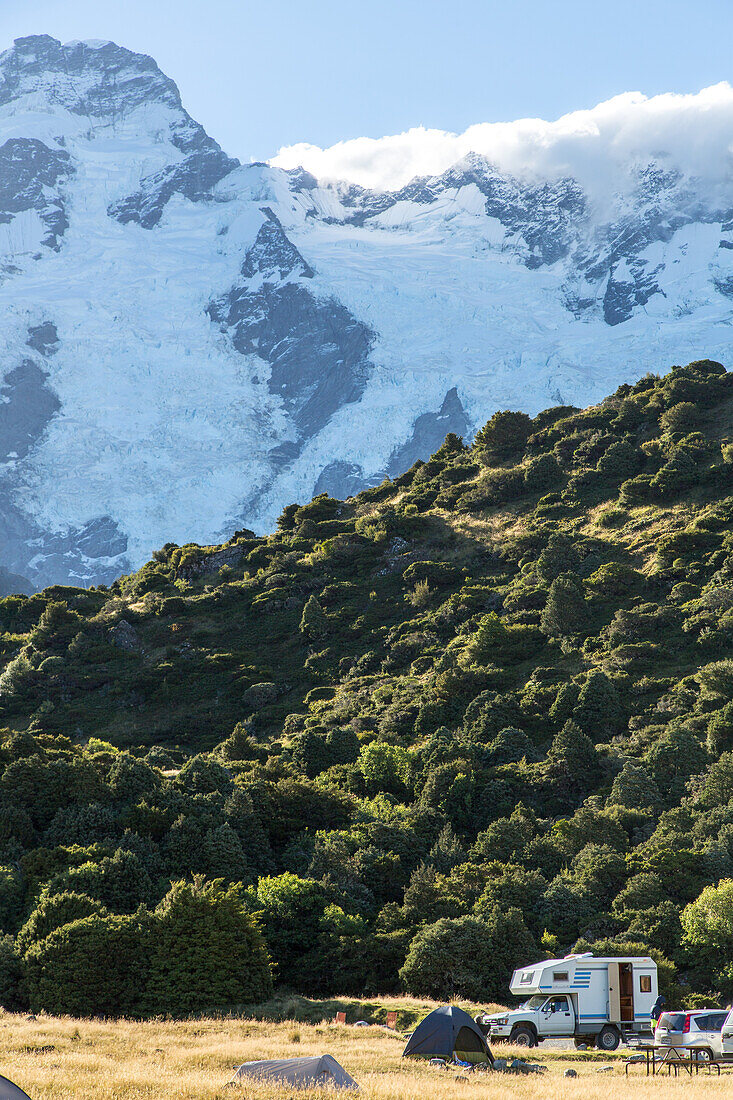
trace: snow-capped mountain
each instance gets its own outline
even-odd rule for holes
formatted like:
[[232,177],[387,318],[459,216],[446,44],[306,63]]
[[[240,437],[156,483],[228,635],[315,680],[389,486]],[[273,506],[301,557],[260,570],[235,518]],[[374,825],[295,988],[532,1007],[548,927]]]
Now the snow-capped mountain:
[[106,42],[60,43],[47,35],[17,40],[0,58],[0,592],[28,584],[107,582],[167,541],[215,542],[243,525],[266,531],[285,504],[324,491],[343,496],[404,469],[436,448],[449,430],[468,436],[498,408],[538,409],[557,403],[588,404],[639,373],[704,356],[729,360],[733,314],[733,188],[709,191],[659,156],[627,165],[623,185],[601,203],[574,178],[502,173],[485,157],[470,153],[446,172],[385,192],[229,158],[184,109],[175,85],[151,59]]

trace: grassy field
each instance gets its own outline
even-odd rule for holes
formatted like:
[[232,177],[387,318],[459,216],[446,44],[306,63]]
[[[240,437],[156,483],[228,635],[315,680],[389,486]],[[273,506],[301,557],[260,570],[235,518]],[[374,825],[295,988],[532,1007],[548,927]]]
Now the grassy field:
[[[404,1038],[379,1026],[358,1028],[329,1024],[276,1023],[247,1020],[199,1020],[187,1022],[112,1022],[39,1017],[35,1020],[6,1013],[0,1016],[0,1072],[21,1085],[33,1100],[207,1100],[240,1097],[244,1100],[287,1100],[291,1091],[253,1084],[225,1088],[236,1066],[246,1060],[332,1053],[356,1079],[366,1100],[451,1100],[459,1095],[471,1100],[487,1096],[501,1100],[551,1100],[577,1097],[587,1100],[641,1100],[670,1096],[698,1100],[708,1095],[721,1098],[730,1091],[731,1077],[725,1069],[721,1078],[645,1078],[638,1068],[625,1078],[622,1055],[544,1051],[530,1051],[531,1059],[548,1067],[542,1076],[476,1075],[464,1081],[460,1070],[442,1071],[423,1062],[401,1060]],[[296,1094],[303,1100],[324,1096],[323,1090]],[[572,1064],[578,1078],[566,1079],[562,1073]],[[528,1054],[503,1047],[500,1054]],[[597,1071],[611,1065],[609,1073]]]

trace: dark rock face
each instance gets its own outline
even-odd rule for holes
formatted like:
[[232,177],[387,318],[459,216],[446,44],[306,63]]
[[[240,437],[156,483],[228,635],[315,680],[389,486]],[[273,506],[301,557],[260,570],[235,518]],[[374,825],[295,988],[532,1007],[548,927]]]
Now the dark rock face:
[[4,537],[0,545],[1,567],[11,573],[19,574],[32,589],[39,589],[55,583],[86,584],[110,583],[131,567],[124,556],[127,548],[127,538],[110,516],[103,516],[60,533],[43,531],[32,518],[24,514],[12,498],[13,484],[6,479],[0,483],[0,529]]
[[228,157],[218,148],[192,153],[181,162],[167,166],[161,171],[142,180],[140,189],[120,202],[111,205],[108,210],[109,215],[124,224],[135,222],[147,229],[155,227],[159,222],[166,204],[176,192],[194,202],[202,201],[210,198],[211,190],[221,179],[239,166],[239,162]]
[[[111,582],[122,572],[125,562],[119,560],[127,548],[127,539],[110,517],[101,517],[60,534],[44,532],[22,508],[22,494],[16,481],[15,462],[24,458],[40,440],[49,424],[61,407],[58,397],[48,384],[48,376],[38,363],[28,358],[7,373],[0,387],[0,463],[7,464],[0,476],[0,589],[9,585],[9,592],[28,591],[51,583],[64,582],[78,583]],[[28,346],[45,357],[53,356],[58,348],[58,337],[55,325],[50,321],[28,329]]]
[[67,151],[51,149],[38,139],[14,138],[5,142],[0,148],[0,222],[8,224],[18,213],[35,208],[49,231],[42,243],[55,250],[59,248],[59,239],[68,227],[68,223],[59,187],[74,171]]
[[447,392],[438,413],[425,413],[416,418],[410,438],[394,451],[385,470],[369,478],[365,477],[361,467],[345,461],[334,461],[323,469],[314,487],[314,495],[324,492],[335,499],[344,499],[372,486],[380,484],[385,477],[397,477],[419,460],[426,460],[439,449],[448,433],[452,432],[462,437],[469,433],[470,424],[455,387]]
[[252,278],[256,275],[261,275],[267,281],[281,280],[293,275],[313,279],[314,272],[285,234],[279,220],[269,207],[263,207],[262,212],[268,217],[259,230],[254,243],[248,251],[241,269],[242,275],[246,278]]
[[37,326],[33,326],[28,329],[28,339],[26,342],[29,347],[46,357],[53,355],[58,350],[59,344],[59,340],[56,325],[51,322],[45,322]]
[[355,495],[364,489],[381,482],[381,477],[366,479],[360,466],[352,463],[337,460],[328,464],[321,473],[313,489],[313,496],[326,492],[331,498],[343,500]]
[[[313,279],[313,271],[287,237],[278,219],[266,208],[266,219],[242,266],[243,283],[209,306],[209,316],[231,330],[234,347],[243,355],[257,355],[270,364],[269,390],[281,398],[302,439],[308,439],[324,426],[337,409],[361,397],[371,368],[369,357],[374,335],[335,298],[320,298],[305,281]],[[279,459],[286,461],[298,452],[290,446]],[[257,275],[254,290],[246,282]]]
[[386,471],[389,476],[397,476],[409,468],[418,460],[427,460],[441,445],[450,431],[462,437],[468,433],[470,425],[455,387],[447,392],[440,409],[438,413],[424,413],[415,420],[411,437],[392,454]]
[[12,573],[0,566],[0,599],[9,595],[20,594],[30,595],[33,591],[33,587],[27,579],[18,575]]
[[24,360],[20,365],[6,375],[4,383],[0,387],[0,461],[25,457],[36,441],[40,438],[49,422],[61,406],[56,394],[48,387],[46,374],[32,360]]

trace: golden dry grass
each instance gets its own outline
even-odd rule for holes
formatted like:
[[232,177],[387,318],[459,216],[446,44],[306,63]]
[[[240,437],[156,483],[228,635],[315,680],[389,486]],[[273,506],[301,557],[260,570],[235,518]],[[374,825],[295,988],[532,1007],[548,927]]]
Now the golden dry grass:
[[[291,1100],[292,1091],[254,1084],[225,1089],[235,1067],[246,1060],[328,1053],[334,1055],[360,1084],[362,1100],[453,1100],[458,1095],[468,1100],[628,1100],[702,1099],[707,1096],[719,1100],[730,1090],[731,1078],[725,1069],[721,1078],[645,1078],[638,1069],[625,1079],[622,1058],[593,1054],[589,1056],[532,1051],[529,1056],[549,1067],[542,1076],[478,1075],[459,1081],[461,1070],[442,1071],[421,1061],[402,1061],[403,1038],[380,1027],[356,1028],[337,1025],[272,1024],[246,1020],[202,1020],[178,1023],[156,1022],[107,1022],[40,1017],[34,1021],[18,1015],[0,1015],[0,1071],[23,1087],[33,1100],[202,1100],[236,1100]],[[321,1100],[331,1092],[297,1093],[298,1100]],[[579,1077],[566,1080],[562,1072],[572,1063]],[[599,1066],[612,1066],[610,1073],[598,1074]],[[516,1053],[510,1048],[502,1048],[501,1055]]]

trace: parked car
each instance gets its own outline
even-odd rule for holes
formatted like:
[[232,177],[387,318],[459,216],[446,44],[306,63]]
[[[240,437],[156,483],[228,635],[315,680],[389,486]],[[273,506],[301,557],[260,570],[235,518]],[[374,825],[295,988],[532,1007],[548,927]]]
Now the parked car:
[[[703,1009],[686,1012],[663,1012],[659,1020],[654,1035],[656,1046],[675,1048],[683,1054],[695,1051],[697,1058],[710,1061],[727,1060],[723,1047],[722,1030],[729,1012],[711,1009]],[[733,1061],[733,1050],[728,1057]]]
[[723,1058],[727,1061],[733,1060],[733,1006],[728,1011],[721,1030]]

